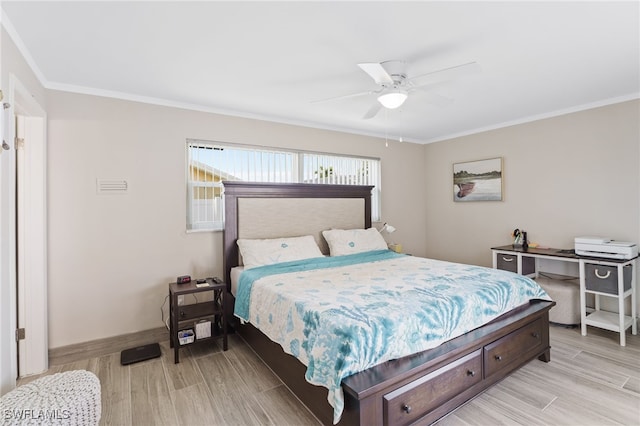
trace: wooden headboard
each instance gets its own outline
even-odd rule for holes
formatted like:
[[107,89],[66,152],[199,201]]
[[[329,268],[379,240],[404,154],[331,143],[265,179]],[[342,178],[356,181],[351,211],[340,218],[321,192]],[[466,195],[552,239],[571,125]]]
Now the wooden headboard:
[[230,270],[240,264],[237,242],[237,238],[269,238],[313,235],[324,253],[327,253],[326,243],[321,235],[321,231],[333,228],[340,229],[371,228],[371,186],[309,184],[279,184],[224,181],[225,209],[225,228],[223,240],[225,281],[230,289]]

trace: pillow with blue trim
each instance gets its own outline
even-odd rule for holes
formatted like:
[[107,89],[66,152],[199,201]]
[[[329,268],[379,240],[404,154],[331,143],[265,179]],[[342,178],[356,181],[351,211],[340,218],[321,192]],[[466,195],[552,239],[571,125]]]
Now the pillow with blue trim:
[[323,235],[328,244],[330,252],[330,256],[336,256],[360,253],[363,252],[388,249],[387,243],[376,228],[371,228],[367,229],[360,229],[342,230],[338,229],[326,230],[322,232]]
[[324,257],[313,236],[309,235],[307,236],[285,238],[263,239],[238,239],[237,242],[245,269],[277,263],[320,257]]

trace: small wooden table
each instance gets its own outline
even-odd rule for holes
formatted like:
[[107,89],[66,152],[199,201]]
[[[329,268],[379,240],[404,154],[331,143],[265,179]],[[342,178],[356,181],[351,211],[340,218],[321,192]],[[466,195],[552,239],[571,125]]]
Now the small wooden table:
[[[223,351],[228,350],[227,331],[227,321],[225,317],[225,308],[227,284],[216,278],[208,278],[206,282],[198,284],[195,280],[185,284],[169,283],[170,312],[170,345],[174,350],[174,362],[179,364],[179,349],[196,343],[209,342],[221,338],[223,342]],[[205,292],[213,292],[212,299],[191,304],[178,304],[178,297],[182,296],[199,294]],[[211,332],[209,337],[198,338],[196,331],[196,323],[202,320],[210,320]],[[181,344],[178,334],[190,329],[193,333],[193,338],[185,339]]]

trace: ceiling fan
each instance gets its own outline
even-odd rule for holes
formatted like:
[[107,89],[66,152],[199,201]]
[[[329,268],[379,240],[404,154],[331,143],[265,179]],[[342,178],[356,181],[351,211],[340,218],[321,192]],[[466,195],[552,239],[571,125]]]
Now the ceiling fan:
[[374,90],[346,95],[320,100],[314,102],[321,102],[355,97],[367,95],[377,95],[377,101],[365,114],[362,118],[367,119],[375,117],[382,107],[393,109],[400,107],[406,100],[411,92],[424,91],[429,93],[430,103],[442,106],[451,103],[452,99],[428,91],[438,85],[465,75],[480,72],[480,66],[475,61],[423,74],[409,78],[406,71],[407,65],[405,61],[391,60],[378,63],[358,63],[359,67],[370,76],[379,87]]

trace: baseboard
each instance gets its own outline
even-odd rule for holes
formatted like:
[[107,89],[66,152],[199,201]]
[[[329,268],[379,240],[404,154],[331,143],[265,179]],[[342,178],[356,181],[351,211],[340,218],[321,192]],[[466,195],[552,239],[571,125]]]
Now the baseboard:
[[168,331],[165,326],[153,329],[147,330],[101,339],[70,345],[49,350],[49,366],[60,365],[84,359],[102,356],[116,352],[120,352],[125,349],[168,340],[169,336]]

